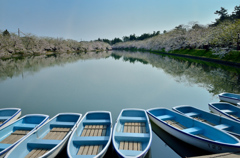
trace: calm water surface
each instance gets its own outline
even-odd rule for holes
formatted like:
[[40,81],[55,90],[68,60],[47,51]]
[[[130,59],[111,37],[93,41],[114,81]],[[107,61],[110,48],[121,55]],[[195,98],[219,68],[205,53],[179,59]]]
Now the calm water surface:
[[[239,93],[240,73],[240,69],[216,64],[173,57],[157,55],[149,53],[114,51],[113,52],[70,54],[65,54],[50,56],[29,57],[22,59],[18,59],[0,60],[0,107],[17,107],[22,108],[22,115],[34,113],[40,113],[47,114],[51,117],[61,112],[78,112],[84,114],[88,111],[101,110],[106,110],[111,111],[114,123],[120,111],[124,108],[136,108],[147,109],[155,107],[164,107],[171,108],[178,105],[191,105],[209,111],[207,104],[210,102],[219,102],[217,94],[225,91]],[[187,156],[206,154],[205,152],[188,145],[169,135],[153,124],[154,132],[152,146],[148,156],[153,158],[161,156],[175,158]],[[116,157],[115,152],[110,148],[106,157]],[[67,154],[63,151],[59,157],[63,157]]]

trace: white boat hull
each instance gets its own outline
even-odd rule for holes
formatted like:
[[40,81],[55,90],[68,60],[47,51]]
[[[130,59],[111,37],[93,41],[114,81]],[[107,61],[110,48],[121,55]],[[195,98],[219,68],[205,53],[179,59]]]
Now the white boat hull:
[[[228,93],[223,93],[219,94],[219,99],[222,101],[231,103],[236,104],[239,106],[240,106],[240,102],[239,95],[238,94]],[[226,95],[228,94],[231,96]]]
[[14,116],[7,122],[3,125],[0,127],[0,130],[4,128],[12,123],[18,119],[21,115],[21,111],[19,112]]
[[240,151],[240,146],[235,146],[223,145],[216,142],[212,142],[205,139],[203,139],[197,138],[197,137],[190,134],[187,134],[168,125],[158,120],[150,115],[149,116],[149,117],[154,123],[167,132],[173,136],[187,143],[197,147],[213,153],[233,152],[235,152]]

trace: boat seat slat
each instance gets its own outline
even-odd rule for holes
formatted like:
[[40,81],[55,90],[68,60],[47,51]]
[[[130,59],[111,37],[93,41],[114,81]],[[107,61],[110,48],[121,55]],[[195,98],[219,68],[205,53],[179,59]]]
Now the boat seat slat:
[[25,135],[29,133],[31,131],[29,130],[17,130],[13,132],[12,135]]
[[86,147],[85,145],[82,155],[87,155],[89,147],[88,144]]
[[28,130],[17,130],[12,133],[10,135],[0,142],[0,143],[7,144],[12,144],[20,139],[24,136],[30,131]]
[[93,148],[92,156],[93,155],[97,155],[98,153],[99,146],[97,145],[96,144]]
[[84,145],[80,146],[80,147],[78,151],[77,155],[96,155],[102,151],[103,146],[101,145]]
[[30,158],[34,158],[38,156],[37,155],[42,151],[40,150],[34,149],[32,154],[31,154]]
[[71,128],[57,128],[55,127],[50,130],[53,132],[66,132],[70,131]]
[[120,150],[123,150],[124,144],[123,140],[122,142],[121,140],[119,147]]
[[129,150],[142,151],[142,149],[141,146],[142,148],[141,142],[127,141],[121,141],[119,146],[119,150]]
[[106,135],[106,131],[107,125],[85,125],[85,126],[82,132],[81,136],[85,137],[88,136],[104,136]]
[[124,125],[123,129],[124,128],[123,132],[126,133],[146,133],[146,130],[145,123],[141,122],[143,123],[133,122],[125,122]]
[[128,150],[128,143],[129,145],[128,141],[126,141],[125,140],[124,145],[123,149],[125,150]]
[[82,155],[84,148],[84,146],[80,146],[79,150],[78,151],[77,155]]
[[32,151],[27,154],[28,155],[24,157],[26,158],[29,158],[38,150],[34,149]]
[[93,145],[89,146],[89,148],[87,154],[88,155],[92,155],[93,149]]
[[62,140],[67,134],[70,130],[70,128],[58,128],[54,127],[56,128],[52,128],[50,131],[43,139],[49,139]]

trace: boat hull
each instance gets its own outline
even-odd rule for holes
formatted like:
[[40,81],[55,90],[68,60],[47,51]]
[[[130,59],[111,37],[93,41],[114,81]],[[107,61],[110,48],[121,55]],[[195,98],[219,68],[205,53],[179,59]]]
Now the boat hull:
[[208,105],[210,110],[214,113],[225,117],[231,119],[235,121],[240,122],[240,108],[236,106],[229,103],[224,102],[220,102],[218,103],[209,103]]
[[[56,157],[59,152],[64,148],[72,132],[76,127],[77,123],[79,122],[81,118],[81,114],[75,113],[60,113],[55,116],[38,129],[33,132],[12,149],[5,157],[7,158],[24,157],[37,154],[36,155],[39,157],[44,158],[52,158]],[[44,153],[37,155],[42,152],[43,149]]]
[[[187,143],[197,147],[213,153],[217,153],[232,152],[239,152],[240,150],[240,146],[239,142],[237,145],[230,145],[209,140],[200,138],[188,133],[186,133],[173,127],[172,126],[157,118],[148,112],[149,118],[158,126],[173,136]],[[189,119],[191,119],[190,117]]]
[[[72,158],[74,157],[101,158],[105,155],[111,142],[112,132],[112,119],[111,112],[107,111],[92,111],[86,113],[78,124],[74,131],[73,131],[71,136],[69,139],[67,146],[67,151],[68,157]],[[95,148],[97,148],[96,153],[95,152]],[[86,153],[82,153],[86,151]],[[91,151],[91,153],[88,152]]]
[[222,101],[231,103],[239,105],[237,104],[240,103],[240,95],[231,93],[222,93],[220,94],[219,95],[219,99]]
[[[118,157],[136,157],[141,158],[145,157],[149,150],[151,145],[152,139],[152,131],[150,122],[147,114],[145,110],[139,109],[123,109],[119,115],[113,130],[113,136],[112,140],[114,148],[118,155]],[[125,130],[126,123],[129,123],[127,122],[138,123],[144,123],[144,124],[143,128],[146,128],[143,133],[138,131],[139,132],[131,133],[134,132],[128,129],[128,131]],[[135,143],[140,143],[139,146],[143,146],[141,150],[133,149],[125,149],[124,144],[122,148],[121,147],[121,143],[124,142],[125,144],[125,141]],[[135,123],[135,127],[136,129],[136,125]]]
[[2,115],[0,115],[0,119],[3,115],[5,116],[7,115],[5,114],[3,114],[2,113],[9,111],[17,111],[15,113],[10,116],[12,117],[10,117],[5,121],[1,124],[0,125],[0,130],[7,126],[16,120],[21,116],[21,109],[17,108],[7,108],[3,109],[0,109],[0,114],[1,112]]
[[[213,127],[218,129],[223,130],[234,136],[238,138],[240,138],[240,122],[235,121],[229,118],[223,117],[219,115],[212,113],[207,112],[199,109],[192,106],[186,105],[180,105],[182,106],[178,106],[171,108],[175,111],[182,114],[190,117],[194,119],[207,124]],[[216,109],[211,109],[214,110]]]
[[[1,139],[0,148],[1,148],[0,152],[0,156],[2,156],[4,155],[11,149],[15,146],[21,141],[30,135],[37,129],[43,125],[48,119],[49,117],[48,115],[36,114],[28,114],[30,115],[26,115],[15,121],[11,124],[0,130],[0,141]],[[17,139],[11,139],[15,136],[12,136],[12,133],[19,130],[23,130],[23,131],[27,130],[29,132],[24,134],[24,135]],[[21,133],[20,135],[22,135]]]

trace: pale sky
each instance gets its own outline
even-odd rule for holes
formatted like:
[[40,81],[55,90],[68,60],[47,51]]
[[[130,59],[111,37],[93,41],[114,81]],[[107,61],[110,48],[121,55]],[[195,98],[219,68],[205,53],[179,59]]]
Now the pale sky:
[[181,24],[188,24],[189,22],[196,21],[201,24],[212,24],[218,16],[213,13],[223,7],[228,10],[228,13],[232,13],[236,5],[240,5],[240,0],[156,0],[0,0],[0,30],[4,31],[6,28],[10,32],[17,33],[18,28],[25,33],[30,33],[37,36],[46,37],[61,37],[65,39],[73,39],[78,41],[83,40],[94,40],[98,38],[106,38],[111,40],[116,37],[120,38],[134,34],[138,36],[144,33],[151,33],[154,31],[159,31],[170,30]]

